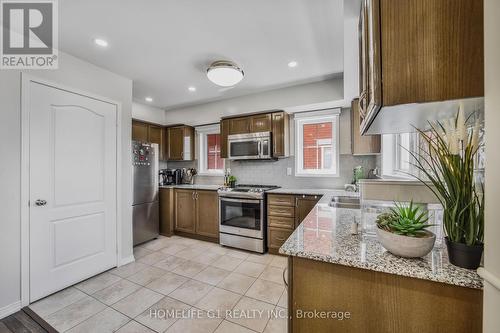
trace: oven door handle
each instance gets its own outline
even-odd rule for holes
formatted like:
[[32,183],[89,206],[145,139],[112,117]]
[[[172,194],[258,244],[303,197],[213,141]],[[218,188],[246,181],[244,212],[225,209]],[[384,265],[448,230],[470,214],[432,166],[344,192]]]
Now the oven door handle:
[[260,203],[260,200],[258,199],[238,199],[226,198],[220,197],[220,201],[232,202],[241,203]]

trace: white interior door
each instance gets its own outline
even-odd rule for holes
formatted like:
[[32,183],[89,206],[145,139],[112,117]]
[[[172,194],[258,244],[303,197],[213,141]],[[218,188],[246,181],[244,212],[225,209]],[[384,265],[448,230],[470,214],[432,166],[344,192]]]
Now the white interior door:
[[108,103],[75,93],[30,81],[29,85],[30,153],[30,302],[36,300],[112,267],[116,266],[116,151],[116,105]]

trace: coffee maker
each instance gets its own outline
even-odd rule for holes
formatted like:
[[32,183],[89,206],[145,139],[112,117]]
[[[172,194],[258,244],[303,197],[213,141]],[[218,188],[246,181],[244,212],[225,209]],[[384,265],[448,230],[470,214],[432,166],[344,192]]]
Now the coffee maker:
[[164,169],[160,170],[160,186],[164,186],[181,184],[182,182],[182,170],[180,169]]

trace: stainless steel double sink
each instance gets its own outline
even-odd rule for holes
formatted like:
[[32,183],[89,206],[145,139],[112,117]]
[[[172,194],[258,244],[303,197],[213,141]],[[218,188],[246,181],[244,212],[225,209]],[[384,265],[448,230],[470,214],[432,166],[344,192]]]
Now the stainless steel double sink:
[[360,209],[360,201],[359,197],[339,196],[333,196],[329,204],[332,207],[339,208],[356,209]]

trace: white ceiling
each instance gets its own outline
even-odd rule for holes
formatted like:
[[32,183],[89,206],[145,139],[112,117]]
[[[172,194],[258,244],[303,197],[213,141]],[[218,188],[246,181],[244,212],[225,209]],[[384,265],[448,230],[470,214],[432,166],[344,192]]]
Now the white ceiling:
[[[147,1],[131,0],[65,0],[59,2],[59,13],[60,48],[64,51],[133,80],[133,99],[143,103],[146,96],[153,96],[155,107],[170,108],[238,96],[270,89],[321,80],[343,72],[343,0],[151,0]],[[221,59],[234,60],[245,72],[245,79],[233,89],[222,89],[209,82],[204,72],[211,62]],[[107,48],[97,47],[93,42],[93,38],[102,38],[110,42]],[[293,59],[300,64],[291,70],[286,64]],[[188,91],[188,86],[196,86],[197,92]]]

